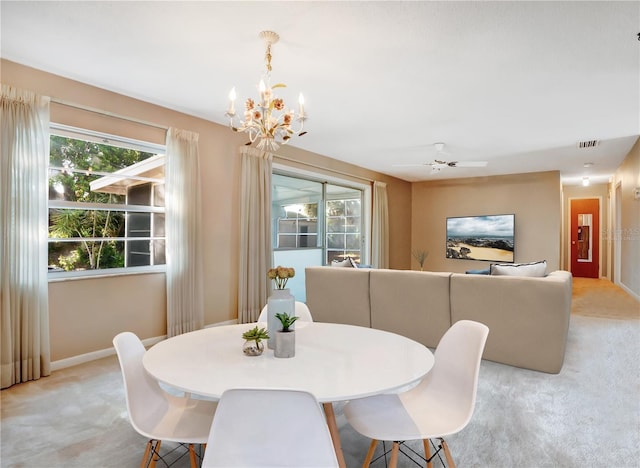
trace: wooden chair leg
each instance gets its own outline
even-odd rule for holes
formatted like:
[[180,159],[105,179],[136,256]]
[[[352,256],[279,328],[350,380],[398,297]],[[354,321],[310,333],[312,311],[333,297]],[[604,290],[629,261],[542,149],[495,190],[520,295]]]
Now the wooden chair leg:
[[430,447],[430,443],[429,439],[423,439],[423,442],[425,457],[428,461],[427,462],[427,468],[433,468],[433,464],[430,460],[431,456]]
[[440,439],[442,444],[447,462],[448,468],[456,468],[456,466],[454,462],[448,446],[448,445],[444,439]]
[[149,468],[155,468],[157,462],[159,458],[159,453],[161,445],[161,441],[157,440],[154,446],[152,447],[151,462],[149,465]]
[[397,468],[398,457],[399,453],[399,448],[400,442],[394,441],[393,443],[390,460],[389,467],[392,468]]
[[191,468],[198,468],[197,458],[193,444],[189,444],[189,448],[190,464]]
[[372,439],[371,443],[364,462],[363,464],[363,468],[365,468],[369,467],[373,457],[378,440],[374,439]]
[[149,463],[149,459],[151,452],[152,444],[153,440],[149,440],[147,444],[146,445],[145,451],[141,461],[140,468],[145,468]]

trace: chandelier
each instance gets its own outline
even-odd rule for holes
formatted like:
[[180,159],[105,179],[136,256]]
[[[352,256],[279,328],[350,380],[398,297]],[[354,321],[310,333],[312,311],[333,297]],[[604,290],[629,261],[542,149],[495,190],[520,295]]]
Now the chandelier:
[[[259,139],[257,148],[266,151],[275,151],[282,145],[287,144],[293,135],[301,136],[307,133],[303,129],[306,118],[304,110],[304,99],[302,94],[299,95],[297,118],[293,109],[286,109],[283,99],[276,97],[274,89],[287,87],[285,84],[279,83],[271,86],[270,82],[271,66],[271,46],[279,41],[279,35],[271,31],[263,31],[258,35],[266,42],[266,52],[265,56],[266,70],[259,84],[259,91],[260,97],[257,102],[250,98],[245,101],[244,120],[236,117],[235,104],[236,94],[234,86],[229,94],[230,104],[225,116],[229,118],[229,126],[233,131],[247,133],[250,141],[245,145],[250,145]],[[299,130],[293,130],[294,119],[299,122]]]

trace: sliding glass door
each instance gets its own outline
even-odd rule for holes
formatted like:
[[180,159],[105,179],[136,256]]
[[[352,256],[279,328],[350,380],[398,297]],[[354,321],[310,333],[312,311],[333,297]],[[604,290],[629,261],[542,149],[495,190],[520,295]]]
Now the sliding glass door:
[[343,260],[349,256],[359,263],[364,259],[364,245],[362,208],[363,202],[363,190],[288,174],[274,173],[272,179],[272,235],[274,255],[274,266],[280,265],[296,268],[296,275],[287,285],[298,301],[306,301],[304,269],[308,266],[328,265],[334,260]]

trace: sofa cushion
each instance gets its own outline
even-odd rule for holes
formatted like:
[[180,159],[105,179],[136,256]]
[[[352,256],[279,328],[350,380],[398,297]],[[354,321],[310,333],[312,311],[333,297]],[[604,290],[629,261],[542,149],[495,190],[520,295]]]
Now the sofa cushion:
[[335,268],[321,266],[305,268],[306,301],[315,322],[329,322],[371,327],[370,310],[369,277],[370,269],[348,268]]
[[449,272],[426,272],[405,270],[372,269],[370,275],[371,319],[371,327],[406,336],[429,347],[436,347],[441,337],[451,325],[449,291]]
[[547,265],[546,260],[537,262],[527,263],[497,264],[490,264],[490,275],[512,276],[531,277],[544,277],[546,274],[546,269]]

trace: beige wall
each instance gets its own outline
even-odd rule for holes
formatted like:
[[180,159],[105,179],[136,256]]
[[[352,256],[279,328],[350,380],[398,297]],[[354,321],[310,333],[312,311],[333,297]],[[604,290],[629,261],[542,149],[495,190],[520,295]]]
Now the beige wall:
[[571,271],[570,256],[570,231],[569,233],[571,212],[570,207],[570,199],[591,198],[600,198],[600,276],[609,278],[608,263],[608,257],[610,244],[609,227],[609,222],[610,188],[609,184],[596,184],[585,187],[581,185],[563,186],[563,227],[562,250],[562,268]]
[[[513,175],[414,183],[412,189],[412,210],[411,249],[429,251],[424,270],[462,272],[470,269],[488,268],[490,262],[450,259],[445,258],[446,217],[515,213],[515,262],[547,261],[549,272],[558,269],[560,264],[561,198],[560,176],[557,171]],[[412,268],[417,269],[419,265],[413,260]]]
[[[620,285],[640,300],[640,199],[634,199],[634,189],[640,189],[640,139],[639,139],[616,172],[611,187],[613,197],[612,208],[614,220],[613,224],[614,242],[620,242],[621,255],[619,268],[620,274],[616,279],[615,256],[612,265],[613,278],[615,283]],[[619,230],[615,229],[616,224],[615,219],[616,194],[618,185],[621,191]]]
[[[239,220],[239,181],[240,169],[238,147],[245,143],[245,138],[220,125],[81,83],[2,60],[0,69],[2,82],[58,99],[145,121],[198,132],[202,189],[202,209],[204,244],[205,323],[210,324],[237,319],[237,296]],[[124,330],[133,330],[143,339],[165,334],[165,297],[164,274],[144,274],[55,282],[49,283],[51,342],[51,354],[54,361],[110,348],[113,335]],[[411,184],[400,180],[291,147],[280,150],[287,157],[360,178],[387,182],[391,209],[390,218],[390,264],[392,268],[407,268],[410,261],[406,252],[410,237]],[[147,141],[164,144],[166,131],[52,103],[50,121]]]

